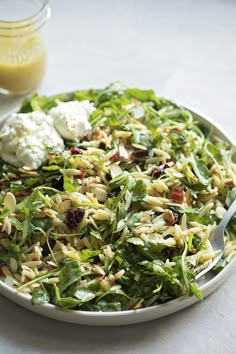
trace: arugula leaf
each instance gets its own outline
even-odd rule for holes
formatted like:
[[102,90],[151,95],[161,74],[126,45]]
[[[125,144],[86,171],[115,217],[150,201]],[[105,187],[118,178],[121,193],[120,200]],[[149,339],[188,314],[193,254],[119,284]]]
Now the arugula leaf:
[[90,235],[91,235],[98,240],[102,240],[102,236],[100,232],[91,228],[90,231]]
[[52,226],[52,219],[48,217],[45,217],[41,218],[33,218],[31,222],[32,222],[33,226],[36,228],[40,228],[46,231],[47,230]]
[[72,297],[61,297],[59,288],[55,285],[54,286],[53,290],[52,288],[53,303],[60,307],[71,309],[76,308],[80,305],[81,301]]
[[86,261],[91,258],[93,258],[99,255],[101,252],[100,250],[84,249],[79,252],[79,256],[81,261]]
[[80,262],[77,260],[73,261],[71,261],[65,264],[65,265],[62,269],[59,274],[59,278],[58,287],[60,291],[60,293],[62,293],[71,285],[75,283],[79,283],[81,278]]
[[35,289],[33,289],[31,295],[32,295],[31,302],[34,305],[38,305],[48,303],[50,299],[49,295],[44,285],[42,284],[41,286]]
[[64,102],[73,100],[74,93],[68,94],[62,94],[54,96],[49,97],[45,96],[40,96],[36,93],[29,97],[25,98],[20,109],[20,113],[26,113],[34,111],[42,111],[46,113],[52,108],[56,106],[58,101],[64,101]]
[[16,212],[19,213],[23,213],[27,216],[32,215],[35,210],[36,212],[36,210],[44,205],[40,197],[39,196],[39,190],[37,189],[35,189],[33,193],[24,199],[19,203],[17,204],[16,208]]
[[236,198],[236,188],[231,188],[233,189],[228,189],[226,196],[225,203],[227,208],[229,208],[232,203],[233,203]]
[[81,301],[79,300],[74,299],[76,298],[70,297],[61,297],[60,300],[61,301],[57,303],[58,305],[58,306],[69,309],[74,309],[78,307],[81,303]]
[[16,241],[12,241],[7,250],[0,250],[0,263],[5,264],[9,264],[9,262],[10,258],[14,258],[17,262],[18,267],[21,265],[22,259],[21,249],[19,245],[14,242]]
[[132,230],[134,228],[136,223],[140,222],[141,218],[141,214],[138,212],[131,212],[127,215],[126,219],[126,223],[127,227],[131,229]]
[[190,161],[194,172],[202,185],[207,186],[209,183],[209,171],[207,167],[204,162],[199,159],[199,160],[196,159],[192,153],[190,156]]
[[175,151],[176,152],[178,150],[183,150],[183,145],[187,143],[187,140],[186,135],[184,131],[178,132],[180,131],[171,130],[168,135],[168,136],[171,141],[172,147]]
[[[201,216],[199,216],[200,210],[198,209],[193,209],[189,208],[187,209],[186,209],[182,212],[185,213],[187,215],[188,221],[195,221],[199,223],[204,225],[211,224],[213,223],[215,219],[215,215],[208,214]],[[181,213],[182,213],[181,209],[180,212]]]
[[191,185],[189,186],[196,185],[200,182],[199,181],[198,179],[192,171],[189,165],[185,164],[187,165],[184,165],[183,170],[186,180],[186,184]]
[[215,266],[213,269],[213,271],[216,275],[217,274],[225,268],[225,266],[230,262],[226,259],[228,258],[222,258]]
[[101,90],[93,89],[89,89],[85,90],[75,91],[74,95],[74,99],[79,100],[79,101],[86,100],[95,102],[96,101]]
[[75,192],[76,190],[76,188],[73,178],[67,177],[69,176],[64,175],[64,182],[63,186],[65,191],[70,192]]
[[19,112],[21,113],[25,113],[32,112],[33,110],[32,105],[32,101],[33,99],[38,97],[38,94],[36,93],[34,94],[30,97],[26,97],[23,101]]
[[125,89],[125,94],[142,102],[153,101],[155,101],[155,94],[153,90],[142,90],[135,88],[129,88]]
[[15,226],[17,230],[22,232],[19,244],[20,246],[24,244],[24,243],[30,236],[32,231],[31,218],[30,216],[26,216],[25,220],[21,222],[20,222],[15,218],[11,218],[11,223]]
[[[19,176],[19,170],[15,167],[7,163],[0,158],[0,177],[3,178],[5,173],[9,173],[8,172],[12,173],[17,176]],[[6,179],[6,176],[5,177]]]
[[114,114],[109,115],[106,120],[106,124],[109,126],[113,128],[120,128],[122,126],[122,122],[121,122],[119,117],[116,114],[112,113]]
[[132,195],[132,202],[136,203],[141,204],[141,203],[146,195],[146,185],[143,180],[137,180],[133,188],[132,189],[133,194]]
[[147,260],[152,260],[159,259],[163,258],[162,253],[162,251],[167,247],[162,243],[158,243],[154,244],[154,243],[145,242],[143,248],[141,245],[137,246],[137,250],[143,255],[144,255]]
[[109,102],[109,107],[111,107],[114,100],[115,99],[123,96],[123,90],[119,90],[112,85],[109,86],[103,90],[100,91],[95,103],[96,106],[99,107],[106,103],[107,102]]
[[201,299],[203,298],[203,294],[201,290],[197,288],[197,287],[194,283],[194,279],[195,275],[193,271],[191,271],[187,268],[187,264],[186,257],[188,248],[187,243],[185,243],[185,247],[181,257],[181,259],[180,263],[182,276],[188,293],[190,296],[194,295],[199,298]]
[[207,142],[206,147],[208,151],[216,160],[221,161],[222,159],[222,157],[218,148],[214,145],[209,142]]

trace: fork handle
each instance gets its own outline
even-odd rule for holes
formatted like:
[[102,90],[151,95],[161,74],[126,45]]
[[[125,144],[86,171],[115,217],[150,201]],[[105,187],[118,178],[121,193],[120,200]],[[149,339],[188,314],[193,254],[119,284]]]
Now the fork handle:
[[219,224],[218,227],[219,228],[223,230],[224,230],[227,225],[234,214],[235,214],[236,210],[236,200],[234,200],[234,201],[226,212],[225,215]]

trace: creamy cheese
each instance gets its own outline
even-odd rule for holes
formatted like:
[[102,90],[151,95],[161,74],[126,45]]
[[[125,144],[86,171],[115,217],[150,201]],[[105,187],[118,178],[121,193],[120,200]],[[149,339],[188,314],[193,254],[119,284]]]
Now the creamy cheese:
[[93,104],[86,100],[82,101],[60,102],[57,107],[52,108],[49,112],[49,115],[53,118],[55,127],[59,133],[64,139],[68,140],[77,141],[84,137],[84,136],[88,135],[91,130],[91,126],[88,120],[89,116],[95,109]]
[[6,121],[1,129],[0,138],[0,155],[3,160],[17,167],[21,167],[26,166],[33,169],[39,168],[48,158],[48,148],[60,152],[64,150],[64,143],[63,138],[67,140],[77,141],[87,135],[91,130],[91,126],[88,120],[89,116],[95,109],[93,104],[85,100],[83,101],[59,102],[58,106],[51,109],[48,115],[42,112],[20,113],[14,114]]
[[53,123],[53,118],[41,112],[36,111],[29,113],[21,113],[13,114],[4,124],[1,129],[0,138],[0,155],[3,160],[17,167],[21,167],[25,166],[36,169],[42,165],[48,158],[48,148],[60,152],[64,150],[64,144],[63,140],[55,129]]

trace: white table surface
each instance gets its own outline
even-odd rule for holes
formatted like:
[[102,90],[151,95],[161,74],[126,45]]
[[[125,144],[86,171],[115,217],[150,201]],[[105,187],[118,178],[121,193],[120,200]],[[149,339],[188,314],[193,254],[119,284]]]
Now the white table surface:
[[[175,98],[192,106],[207,114],[223,126],[228,133],[234,136],[236,125],[236,0],[115,0],[60,1],[51,0],[53,14],[49,26],[50,55],[47,74],[38,92],[48,94],[93,86],[102,87],[115,80],[120,80],[128,85],[155,89],[157,93]],[[151,322],[133,326],[101,328],[89,327],[68,324],[41,317],[22,308],[0,296],[0,354],[53,353],[61,354],[80,353],[117,354],[123,353],[150,354],[154,353],[167,354],[199,353],[206,354],[236,353],[236,270],[217,291],[200,303],[173,315]],[[0,114],[4,113],[18,104],[20,99],[0,96]]]

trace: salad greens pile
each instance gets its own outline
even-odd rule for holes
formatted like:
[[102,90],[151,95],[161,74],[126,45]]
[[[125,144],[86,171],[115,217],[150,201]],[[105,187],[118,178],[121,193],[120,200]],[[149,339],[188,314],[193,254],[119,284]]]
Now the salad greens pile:
[[[64,152],[50,151],[49,160],[36,171],[25,168],[17,168],[0,160],[0,224],[0,264],[7,283],[21,291],[32,295],[32,304],[50,303],[65,308],[89,311],[117,311],[135,309],[163,303],[186,294],[202,298],[202,293],[195,282],[195,275],[214,258],[209,239],[214,229],[236,196],[235,179],[236,168],[231,159],[232,151],[231,147],[197,122],[189,111],[166,99],[157,97],[153,90],[142,90],[135,88],[123,88],[115,83],[104,89],[92,89],[49,97],[34,95],[24,100],[20,112],[42,111],[47,113],[61,101],[88,100],[94,103],[95,109],[89,119],[92,129],[91,133],[79,141],[65,141],[66,148]],[[219,271],[226,265],[236,248],[235,239],[236,224],[234,218],[226,230],[226,256],[214,271]]]

